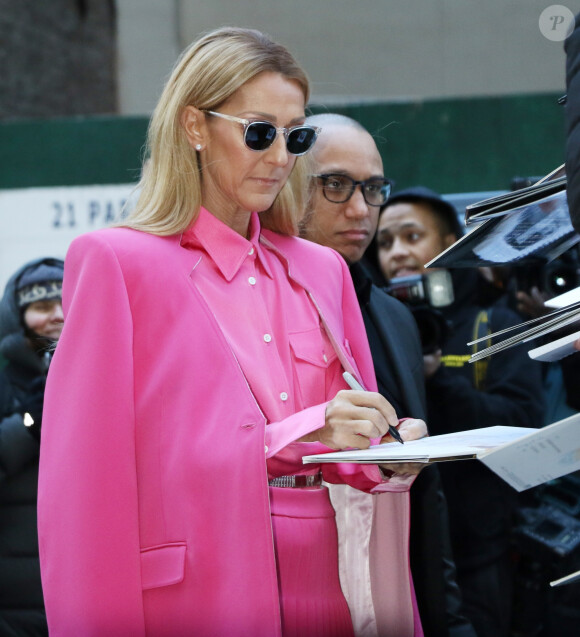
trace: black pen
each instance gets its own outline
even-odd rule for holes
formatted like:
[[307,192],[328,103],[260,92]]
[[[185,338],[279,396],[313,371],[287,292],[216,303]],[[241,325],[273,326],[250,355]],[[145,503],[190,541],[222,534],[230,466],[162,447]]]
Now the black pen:
[[[353,375],[346,371],[342,374],[344,379],[351,389],[355,390],[364,391],[364,389],[358,382]],[[389,434],[397,441],[402,444],[405,444],[397,428],[389,424]]]

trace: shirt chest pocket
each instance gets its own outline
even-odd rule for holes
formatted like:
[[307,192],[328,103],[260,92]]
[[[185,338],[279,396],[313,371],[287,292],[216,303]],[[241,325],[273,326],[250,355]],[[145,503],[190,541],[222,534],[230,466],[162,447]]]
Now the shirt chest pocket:
[[328,400],[327,388],[331,386],[333,377],[340,366],[337,355],[325,334],[318,327],[310,330],[288,334],[293,361],[294,375],[294,383],[299,391],[303,408],[322,403]]

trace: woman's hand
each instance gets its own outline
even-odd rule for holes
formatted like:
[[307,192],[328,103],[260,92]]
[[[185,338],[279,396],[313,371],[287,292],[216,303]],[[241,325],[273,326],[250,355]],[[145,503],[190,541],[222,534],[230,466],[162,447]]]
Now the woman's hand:
[[[427,425],[424,420],[412,418],[405,418],[397,428],[399,433],[404,441],[408,441],[420,439],[428,435]],[[388,432],[381,438],[381,443],[395,442],[395,440]]]
[[342,390],[328,403],[325,414],[325,426],[301,438],[300,441],[307,442],[318,441],[330,448],[338,450],[349,448],[365,449],[369,447],[371,439],[382,438],[388,430],[389,424],[397,427],[398,419],[393,407],[381,394],[374,392],[347,390]]
[[[416,440],[424,437],[428,435],[426,423],[420,419],[408,418],[403,420],[398,428],[399,433],[404,441]],[[402,475],[417,475],[427,464],[416,462],[414,463],[386,463],[378,465],[387,477],[392,477],[393,474]],[[395,442],[388,432],[382,439],[381,442]]]

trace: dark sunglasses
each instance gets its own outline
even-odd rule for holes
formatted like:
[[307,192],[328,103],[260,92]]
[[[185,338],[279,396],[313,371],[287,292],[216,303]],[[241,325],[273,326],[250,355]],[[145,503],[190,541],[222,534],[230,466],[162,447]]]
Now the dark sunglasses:
[[252,151],[265,151],[272,145],[279,133],[283,133],[285,138],[287,151],[291,154],[296,156],[305,155],[313,146],[321,128],[306,125],[300,125],[288,128],[278,128],[270,122],[264,121],[253,121],[213,111],[203,111],[210,115],[243,125],[244,144]]
[[373,206],[381,206],[386,203],[390,195],[392,186],[392,182],[385,178],[375,177],[361,181],[356,180],[347,175],[338,173],[332,173],[328,174],[320,174],[311,176],[318,179],[322,182],[323,196],[332,203],[343,203],[348,201],[352,197],[357,186],[360,186],[363,197],[367,204]]

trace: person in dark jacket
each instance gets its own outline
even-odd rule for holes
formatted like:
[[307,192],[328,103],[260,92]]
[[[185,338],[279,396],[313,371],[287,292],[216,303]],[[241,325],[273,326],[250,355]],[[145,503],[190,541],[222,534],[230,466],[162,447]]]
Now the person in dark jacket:
[[[575,18],[575,24],[572,34],[565,40],[566,62],[566,81],[567,91],[565,108],[567,133],[566,144],[566,158],[565,165],[567,180],[566,192],[570,217],[576,232],[580,233],[580,13]],[[568,383],[577,386],[580,379],[580,372],[577,364],[567,361],[563,364],[568,368],[565,373]],[[574,401],[574,409],[580,409],[580,401]],[[575,348],[580,351],[580,338],[575,343]],[[577,390],[572,394],[577,395]]]
[[[519,347],[498,354],[478,364],[467,363],[473,351],[467,344],[474,339],[519,323],[521,318],[497,300],[485,307],[481,303],[481,276],[478,270],[452,270],[454,301],[450,306],[440,308],[450,327],[449,335],[441,350],[425,357],[429,431],[434,435],[497,425],[539,427],[543,425],[543,400],[540,365],[529,359],[525,348]],[[501,637],[509,634],[512,593],[512,576],[509,551],[512,516],[516,503],[516,492],[482,464],[476,461],[443,463],[440,468],[448,504],[452,544],[465,611],[480,637]],[[396,193],[381,211],[377,236],[378,258],[385,280],[425,273],[424,265],[456,240],[461,233],[454,208],[431,190],[419,186]]]
[[[355,120],[336,114],[310,116],[307,122],[322,128],[313,153],[313,174],[309,207],[301,225],[301,236],[337,250],[349,264],[371,349],[379,390],[393,406],[398,414],[410,414],[421,419],[426,413],[422,354],[417,327],[409,310],[401,303],[373,285],[360,260],[376,231],[379,209],[389,195],[389,182],[384,177],[381,157],[372,136]],[[450,547],[446,505],[437,468],[431,465],[421,471],[411,489],[411,527],[410,550],[412,573],[423,630],[427,637],[474,637],[474,630],[461,614],[461,596],[455,580],[455,569]]]
[[0,631],[1,637],[42,636],[48,634],[44,609],[40,575],[36,521],[37,485],[44,386],[52,349],[59,337],[63,326],[61,295],[64,264],[61,260],[46,258],[32,261],[17,271],[8,282],[0,306],[0,353],[7,363],[0,373]]
[[567,132],[566,151],[567,197],[570,217],[575,230],[580,233],[580,14],[575,17],[575,27],[572,33],[565,41],[566,61],[566,76],[567,94],[565,107]]

